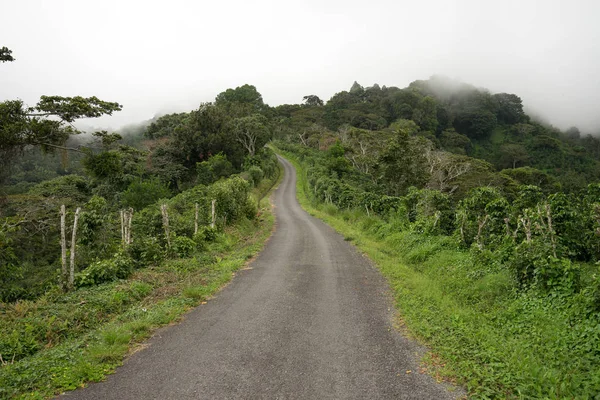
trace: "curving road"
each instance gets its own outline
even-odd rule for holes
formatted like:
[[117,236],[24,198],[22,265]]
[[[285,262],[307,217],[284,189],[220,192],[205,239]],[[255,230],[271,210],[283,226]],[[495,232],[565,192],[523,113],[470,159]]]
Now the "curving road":
[[459,390],[452,392],[429,376],[417,373],[418,365],[416,354],[422,350],[417,345],[400,335],[392,326],[394,314],[385,280],[352,246],[330,228],[301,209],[296,199],[296,171],[286,160],[280,159],[285,169],[285,177],[274,195],[277,219],[276,230],[259,257],[212,300],[190,312],[181,324],[159,330],[149,342],[148,348],[133,355],[107,380],[64,395],[68,399],[384,399],[454,399],[464,394]]

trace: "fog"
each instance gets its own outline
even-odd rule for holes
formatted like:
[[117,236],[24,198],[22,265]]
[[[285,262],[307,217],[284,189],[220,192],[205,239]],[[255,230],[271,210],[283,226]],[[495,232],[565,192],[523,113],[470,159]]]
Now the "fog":
[[32,105],[42,94],[96,96],[107,101],[116,101],[124,106],[123,111],[85,124],[112,128],[152,118],[156,114],[194,109],[200,102],[211,101],[220,91],[247,83],[255,85],[269,105],[301,102],[303,96],[313,93],[326,100],[340,90],[348,90],[355,80],[364,86],[381,85],[404,87],[415,80],[441,74],[496,92],[515,93],[523,99],[525,106],[561,129],[576,125],[585,133],[600,132],[600,115],[597,111],[600,100],[600,23],[600,2],[592,0],[503,1],[459,0],[402,1],[398,0],[345,1],[161,1],[105,0],[96,2],[69,0],[61,1],[22,0],[0,3],[0,46],[10,47],[17,62],[0,64],[0,101],[19,98]]

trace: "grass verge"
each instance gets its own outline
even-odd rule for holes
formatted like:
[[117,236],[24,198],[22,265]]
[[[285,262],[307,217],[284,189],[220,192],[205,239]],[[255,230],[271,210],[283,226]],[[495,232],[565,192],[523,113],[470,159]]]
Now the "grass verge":
[[274,226],[274,217],[267,194],[275,187],[283,174],[281,172],[274,182],[265,180],[251,193],[259,206],[258,217],[253,220],[243,220],[227,228],[203,251],[188,258],[170,259],[157,266],[138,270],[128,279],[77,290],[67,294],[56,291],[48,293],[36,301],[23,301],[3,306],[0,310],[0,328],[5,332],[12,332],[20,346],[29,346],[27,350],[31,355],[13,363],[8,356],[0,368],[0,399],[42,399],[83,386],[89,381],[100,381],[122,364],[124,357],[140,348],[158,327],[177,322],[188,311],[206,301],[231,280],[235,273],[262,249]]
[[298,201],[307,212],[323,220],[352,242],[374,262],[388,280],[394,295],[400,321],[411,335],[432,349],[424,358],[422,371],[465,386],[472,398],[481,399],[509,398],[520,399],[600,399],[600,369],[597,346],[600,329],[590,324],[576,309],[579,300],[571,295],[563,297],[556,293],[549,297],[526,291],[517,291],[507,271],[474,258],[470,252],[459,249],[452,238],[444,236],[428,236],[403,230],[399,221],[397,227],[393,218],[386,220],[367,215],[361,210],[340,210],[332,204],[318,204],[308,197],[307,179],[302,167],[294,155],[277,150],[294,164],[297,170]]

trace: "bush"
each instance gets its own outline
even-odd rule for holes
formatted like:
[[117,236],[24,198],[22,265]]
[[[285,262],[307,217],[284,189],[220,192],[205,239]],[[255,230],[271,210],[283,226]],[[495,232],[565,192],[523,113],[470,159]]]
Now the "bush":
[[125,207],[131,207],[136,210],[140,210],[149,205],[154,203],[160,199],[170,197],[171,193],[167,186],[155,178],[148,180],[138,180],[131,183],[128,187],[126,191],[122,193],[121,199],[122,203]]
[[175,253],[178,257],[185,258],[191,256],[195,250],[197,245],[195,241],[187,237],[183,236],[175,236],[172,241],[172,248]]
[[120,279],[124,279],[129,276],[133,269],[133,260],[122,254],[117,254],[114,258],[93,263],[84,270],[75,276],[75,287],[91,286]]
[[216,239],[218,234],[218,230],[209,226],[205,226],[207,227],[202,228],[199,233],[201,239],[207,242],[214,242]]
[[227,177],[234,173],[234,167],[227,159],[227,158],[223,153],[219,153],[210,157],[207,161],[203,161],[196,164],[198,183],[205,185],[211,184],[222,178]]
[[264,176],[263,170],[260,167],[256,166],[251,166],[247,171],[252,182],[254,186],[258,186],[262,180]]
[[91,191],[88,180],[84,177],[77,175],[66,175],[46,181],[40,183],[30,189],[29,194],[46,197],[69,198],[77,202],[83,202],[87,200],[91,194]]
[[542,241],[532,241],[530,242],[524,242],[517,246],[512,256],[508,261],[508,265],[515,278],[521,287],[533,287],[547,291],[553,289],[561,289],[573,292],[579,290],[580,284],[580,272],[578,268],[567,259],[554,257],[551,246]]
[[163,260],[165,256],[165,252],[159,241],[156,237],[140,237],[142,238],[137,238],[131,243],[127,249],[128,254],[137,267],[140,267],[158,263]]
[[249,184],[239,176],[235,176],[229,179],[217,182],[210,187],[208,193],[208,199],[216,199],[216,207],[217,217],[224,220],[224,223],[233,222],[246,213],[249,200]]

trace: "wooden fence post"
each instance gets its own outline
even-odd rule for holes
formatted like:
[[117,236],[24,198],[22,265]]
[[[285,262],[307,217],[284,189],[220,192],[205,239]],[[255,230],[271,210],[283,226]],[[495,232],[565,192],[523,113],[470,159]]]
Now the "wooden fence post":
[[161,211],[163,219],[163,225],[165,232],[166,239],[168,248],[170,249],[171,247],[170,239],[169,226],[169,219],[166,204],[162,204],[164,205],[161,205]]
[[127,227],[127,236],[126,234],[127,245],[130,245],[132,242],[131,233],[132,219],[134,211],[133,208],[129,208],[128,220]]
[[66,209],[63,203],[60,210],[61,216],[60,220],[61,236],[61,260],[62,264],[61,275],[61,286],[64,291],[68,290],[67,289],[68,274],[67,269],[67,261],[66,238],[66,230],[65,226],[66,214]]
[[122,243],[123,247],[125,247],[125,214],[124,210],[120,210],[119,212],[120,212],[121,229],[121,233]]
[[211,228],[215,228],[216,217],[215,206],[216,200],[213,199],[211,205]]
[[195,236],[198,232],[198,222],[199,204],[197,203],[195,203],[195,215],[194,230],[194,234]]
[[81,210],[82,209],[78,207],[75,212],[74,219],[72,235],[71,247],[70,262],[70,268],[68,285],[69,289],[73,289],[74,285],[74,275],[75,263],[76,243],[76,239],[77,227],[79,216]]

